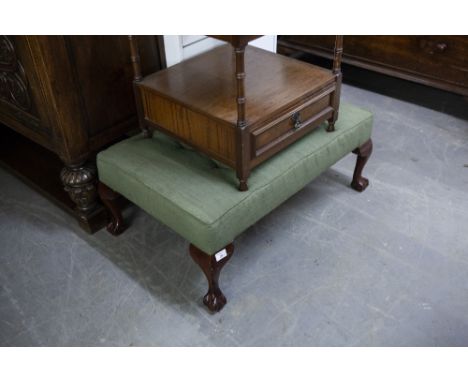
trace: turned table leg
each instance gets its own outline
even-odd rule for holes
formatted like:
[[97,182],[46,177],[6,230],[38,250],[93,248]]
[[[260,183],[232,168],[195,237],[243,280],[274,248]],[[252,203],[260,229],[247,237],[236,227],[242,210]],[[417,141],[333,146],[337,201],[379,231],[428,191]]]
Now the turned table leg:
[[364,167],[372,152],[373,145],[371,138],[362,145],[353,151],[354,154],[357,154],[357,159],[352,181],[351,186],[354,189],[360,192],[364,191],[367,187],[369,183],[368,179],[362,176],[362,172]]
[[248,191],[248,186],[247,181],[250,172],[249,163],[249,159],[246,148],[249,147],[250,134],[247,127],[246,114],[245,75],[245,62],[244,58],[245,54],[245,45],[240,46],[236,46],[234,50],[235,54],[235,74],[237,89],[237,95],[236,99],[237,107],[237,123],[235,136],[236,142],[236,174],[239,181],[238,191]]
[[104,204],[107,208],[110,214],[110,220],[107,226],[107,231],[113,235],[116,236],[122,233],[126,228],[124,224],[122,215],[119,207],[117,201],[120,195],[111,189],[103,183],[99,182],[98,187],[98,192],[101,199]]
[[336,36],[335,41],[333,67],[332,71],[335,77],[336,85],[336,89],[331,95],[331,104],[334,110],[332,116],[328,121],[328,125],[326,131],[331,132],[335,131],[335,124],[338,118],[338,111],[340,103],[340,97],[342,78],[341,65],[343,49],[343,36]]
[[234,248],[233,244],[231,243],[223,250],[213,255],[209,255],[191,244],[190,243],[189,252],[194,261],[198,264],[206,276],[208,283],[208,291],[203,299],[203,303],[207,306],[210,311],[215,312],[219,311],[223,308],[227,301],[226,298],[219,287],[219,277],[221,270],[233,254]]

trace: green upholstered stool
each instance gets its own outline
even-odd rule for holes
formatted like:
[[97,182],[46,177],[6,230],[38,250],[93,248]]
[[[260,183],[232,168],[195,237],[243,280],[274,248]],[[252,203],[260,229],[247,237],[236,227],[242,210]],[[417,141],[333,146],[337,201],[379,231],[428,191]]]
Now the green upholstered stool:
[[353,151],[359,155],[351,186],[359,191],[364,190],[369,182],[360,174],[372,150],[371,134],[372,114],[345,103],[340,109],[340,120],[336,123],[334,132],[326,132],[326,125],[321,126],[252,171],[249,181],[249,191],[241,192],[236,189],[237,179],[234,171],[160,133],[156,133],[151,139],[139,135],[116,144],[98,155],[97,164],[100,183],[99,190],[101,198],[111,212],[111,220],[107,230],[116,235],[123,230],[122,217],[114,201],[119,193],[191,242],[190,253],[203,270],[209,282],[209,290],[203,302],[212,310],[220,310],[226,301],[218,285],[219,271],[233,253],[233,240],[238,235],[274,209],[347,154]]

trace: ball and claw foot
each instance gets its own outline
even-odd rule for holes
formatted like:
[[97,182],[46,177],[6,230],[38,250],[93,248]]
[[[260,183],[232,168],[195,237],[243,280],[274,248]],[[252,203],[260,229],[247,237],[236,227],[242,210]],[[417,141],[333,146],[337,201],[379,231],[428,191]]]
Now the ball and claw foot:
[[369,180],[361,175],[364,167],[372,152],[372,147],[373,147],[371,138],[362,145],[352,152],[357,155],[357,159],[352,181],[350,186],[355,190],[359,192],[363,191],[367,188],[369,184]]
[[203,300],[204,305],[212,312],[219,312],[226,304],[227,300],[219,287],[219,277],[221,270],[233,254],[234,248],[232,243],[218,253],[213,255],[208,254],[191,244],[190,243],[189,252],[193,260],[199,265],[206,277],[208,282],[208,291],[204,297]]
[[126,228],[122,221],[114,220],[114,218],[111,218],[111,221],[107,224],[106,229],[108,232],[114,236],[117,236],[124,232]]
[[361,176],[360,179],[356,180],[356,181],[354,180],[352,181],[351,186],[353,189],[359,192],[361,192],[365,190],[369,184],[369,180],[366,178]]
[[216,290],[210,291],[204,296],[203,301],[204,305],[212,312],[219,312],[224,306],[227,302],[226,298],[220,289],[219,288]]

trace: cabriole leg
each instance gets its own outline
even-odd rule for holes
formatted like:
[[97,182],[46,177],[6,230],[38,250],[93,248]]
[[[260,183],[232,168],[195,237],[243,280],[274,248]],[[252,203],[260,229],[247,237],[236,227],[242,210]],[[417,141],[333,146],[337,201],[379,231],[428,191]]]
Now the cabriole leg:
[[357,154],[357,159],[352,181],[351,186],[354,189],[360,192],[364,191],[367,187],[369,183],[368,179],[362,176],[362,171],[372,152],[373,145],[371,138],[362,145],[353,151],[354,154]]
[[122,233],[125,229],[123,219],[120,208],[117,204],[117,200],[120,195],[111,189],[103,183],[99,182],[98,188],[98,192],[101,199],[104,204],[107,208],[110,214],[110,220],[107,226],[107,231],[113,235],[116,236]]
[[233,244],[231,243],[223,250],[213,255],[209,255],[191,244],[190,243],[189,252],[194,261],[198,264],[206,276],[208,283],[208,291],[204,297],[203,302],[211,312],[217,312],[221,310],[227,302],[226,298],[219,287],[219,277],[221,270],[233,254],[234,248]]

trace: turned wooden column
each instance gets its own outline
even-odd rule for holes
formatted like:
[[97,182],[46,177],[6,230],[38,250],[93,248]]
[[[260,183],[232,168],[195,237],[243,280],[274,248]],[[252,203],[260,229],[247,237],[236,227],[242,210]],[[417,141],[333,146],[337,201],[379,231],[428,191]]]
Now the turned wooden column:
[[327,131],[330,132],[334,131],[335,123],[338,118],[339,109],[342,78],[341,65],[343,49],[343,36],[336,36],[335,40],[334,53],[333,66],[332,71],[335,76],[336,86],[336,90],[332,93],[331,98],[332,96],[331,104],[334,110],[332,117],[328,120],[328,124]]
[[235,72],[237,87],[237,95],[236,99],[237,105],[237,117],[236,144],[237,148],[236,157],[236,173],[239,180],[239,190],[244,191],[248,190],[247,179],[250,173],[249,164],[249,158],[247,158],[248,152],[247,148],[249,144],[249,135],[247,129],[247,125],[245,111],[246,98],[245,95],[245,62],[244,57],[246,44],[242,44],[234,47],[236,66]]

